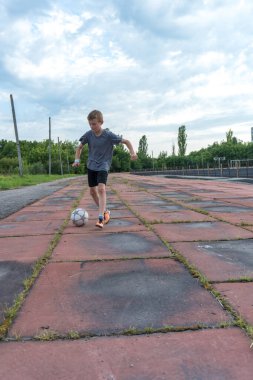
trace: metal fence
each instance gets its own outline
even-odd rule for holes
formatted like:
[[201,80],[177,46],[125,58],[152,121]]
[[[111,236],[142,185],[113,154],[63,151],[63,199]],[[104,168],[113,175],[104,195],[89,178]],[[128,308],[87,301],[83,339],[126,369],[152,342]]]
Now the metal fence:
[[159,175],[182,176],[195,176],[218,177],[242,178],[253,178],[253,166],[246,166],[244,167],[230,167],[222,168],[224,167],[216,168],[191,168],[169,169],[161,170],[147,169],[137,170],[131,171],[132,174],[141,175]]

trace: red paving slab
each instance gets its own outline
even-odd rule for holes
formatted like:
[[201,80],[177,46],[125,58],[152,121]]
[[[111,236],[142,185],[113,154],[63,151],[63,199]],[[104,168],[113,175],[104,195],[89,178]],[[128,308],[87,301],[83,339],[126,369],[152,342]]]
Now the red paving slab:
[[47,251],[48,247],[54,236],[55,235],[41,235],[37,236],[22,237],[24,236],[16,237],[9,237],[1,238],[0,241],[1,250],[0,251],[0,261],[11,261],[32,262],[36,261],[40,257]]
[[63,220],[67,217],[69,212],[67,210],[63,211],[62,210],[58,211],[55,210],[51,208],[51,210],[46,210],[46,212],[43,208],[27,207],[26,208],[11,215],[4,219],[6,223],[7,222],[17,222],[42,221],[55,220],[53,219],[59,220],[59,219]]
[[[71,210],[72,206],[72,203],[71,205],[67,204],[62,204],[51,206],[50,205],[46,206],[42,205],[37,205],[39,204],[35,203],[29,206],[31,209],[37,212],[39,212],[43,210],[45,212],[50,212],[53,210],[56,212],[60,211],[64,211],[67,212]],[[27,208],[23,209],[26,210],[26,209]]]
[[235,226],[222,222],[194,222],[192,223],[164,224],[153,225],[153,229],[164,239],[169,242],[188,241],[202,241],[240,239],[253,238],[253,233],[242,228]]
[[79,261],[127,258],[143,257],[166,257],[171,255],[169,250],[153,232],[149,231],[127,232],[109,233],[103,234],[99,231],[95,236],[92,234],[65,234],[53,252],[52,260],[60,260],[64,261],[79,260]]
[[[125,207],[126,208],[116,209],[110,209],[111,215],[111,219],[117,219],[132,218],[136,216],[129,210]],[[79,203],[78,207],[82,208],[88,212],[89,217],[89,221],[92,221],[93,224],[98,218],[98,212],[97,208],[93,207],[92,209],[90,205],[88,207],[84,207],[84,205],[80,204]]]
[[189,210],[164,212],[152,212],[148,210],[142,211],[139,208],[138,213],[138,215],[146,221],[150,223],[165,223],[182,222],[186,222],[193,221],[191,222],[208,221],[214,221],[214,219],[206,215]]
[[232,224],[245,226],[243,225],[249,225],[253,226],[253,214],[252,212],[242,213],[237,213],[233,214],[231,213],[227,213],[211,212],[210,210],[209,215],[210,215],[215,218],[218,218]]
[[171,246],[187,259],[189,263],[194,265],[203,274],[211,281],[225,281],[233,279],[239,279],[245,277],[253,278],[253,240],[245,240],[215,242],[187,243],[173,243]]
[[249,323],[253,326],[253,282],[248,283],[226,283],[216,284],[215,287],[229,302],[235,309],[239,315],[240,315]]
[[113,233],[111,232],[117,233],[126,231],[127,232],[132,232],[143,231],[147,230],[146,226],[142,224],[138,218],[134,217],[135,218],[111,218],[110,222],[101,229],[95,226],[96,222],[95,220],[90,219],[86,225],[80,227],[76,227],[70,220],[67,226],[64,230],[64,234],[92,234],[94,237],[98,234],[109,233]]
[[181,380],[192,379],[215,380],[252,380],[253,366],[253,352],[249,349],[250,344],[249,339],[239,329],[232,328],[228,329],[214,329],[201,331],[135,336],[105,337],[93,338],[88,340],[44,342],[6,343],[0,344],[0,354],[2,363],[0,367],[0,378],[6,380],[40,380],[49,379],[74,380],[78,379],[93,380],[99,379],[114,380],[165,380],[172,379]]
[[187,209],[180,205],[175,204],[171,202],[166,202],[162,205],[157,204],[155,205],[151,204],[143,205],[131,205],[131,210],[133,210],[138,213],[145,212],[153,213],[154,212],[172,212],[185,210],[186,211]]
[[4,218],[0,223],[0,237],[15,236],[30,236],[34,235],[53,234],[57,232],[60,228],[63,222],[62,218],[61,220],[35,221],[26,221],[25,223],[21,222],[6,222]]
[[48,328],[64,334],[72,330],[95,334],[108,334],[114,332],[119,332],[132,327],[143,330],[148,327],[159,328],[169,325],[186,327],[199,325],[214,326],[222,322],[229,321],[229,317],[214,298],[200,286],[197,280],[192,278],[182,265],[171,259],[147,259],[145,260],[116,260],[105,262],[65,263],[52,263],[47,266],[33,288],[11,329],[9,335],[34,336],[44,329]]

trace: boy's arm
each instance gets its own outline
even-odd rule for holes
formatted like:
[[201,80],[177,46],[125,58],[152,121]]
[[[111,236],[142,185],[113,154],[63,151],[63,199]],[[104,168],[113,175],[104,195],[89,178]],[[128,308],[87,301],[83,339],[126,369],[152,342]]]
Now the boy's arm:
[[73,162],[72,166],[75,167],[80,165],[80,158],[83,147],[83,145],[81,144],[77,147],[76,151],[74,164]]
[[129,150],[130,154],[132,160],[136,160],[138,158],[137,155],[134,150],[132,145],[130,141],[125,139],[122,139],[121,143],[122,143],[127,146],[128,150]]

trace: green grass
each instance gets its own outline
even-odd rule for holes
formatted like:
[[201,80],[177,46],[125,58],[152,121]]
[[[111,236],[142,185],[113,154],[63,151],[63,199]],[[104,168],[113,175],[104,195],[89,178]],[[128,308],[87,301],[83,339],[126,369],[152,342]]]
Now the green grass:
[[72,177],[75,175],[70,175],[38,175],[25,175],[21,177],[17,175],[12,175],[8,176],[0,175],[0,190],[5,190],[18,188],[26,186],[34,185],[46,182],[50,182],[56,180]]

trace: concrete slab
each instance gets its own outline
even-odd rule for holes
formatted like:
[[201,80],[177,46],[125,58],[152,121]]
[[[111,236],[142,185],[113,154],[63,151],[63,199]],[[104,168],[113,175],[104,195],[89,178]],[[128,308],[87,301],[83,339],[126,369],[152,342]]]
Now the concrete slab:
[[1,288],[0,297],[0,323],[2,323],[4,319],[4,313],[6,310],[6,308],[11,306],[15,298],[23,289],[23,281],[31,274],[32,270],[32,264],[19,262],[15,261],[0,261],[0,290]]
[[[135,215],[130,210],[125,207],[126,208],[116,209],[110,210],[111,214],[111,219],[120,219],[131,218],[135,218]],[[89,220],[93,220],[93,221],[98,219],[98,211],[97,207],[91,207],[89,204],[87,208],[83,205],[81,204],[77,206],[80,207],[84,209],[88,212],[89,218]]]
[[61,211],[63,210],[58,211],[51,208],[51,210],[43,210],[43,208],[40,209],[35,207],[26,207],[26,208],[19,211],[11,215],[4,219],[6,223],[7,222],[16,222],[37,221],[42,221],[49,220],[60,219],[64,220],[68,215],[68,211]]
[[[52,211],[52,206],[48,206],[38,205],[37,202],[32,204],[28,207],[31,207],[31,211],[33,209],[37,211],[39,211],[43,210],[45,212]],[[66,204],[58,204],[53,206],[53,210],[58,211],[69,211],[71,209],[72,205]]]
[[251,207],[246,207],[233,205],[229,204],[231,205],[213,206],[202,206],[205,210],[209,212],[226,213],[237,213],[235,214],[253,212],[253,208]]
[[173,243],[172,246],[184,256],[189,262],[195,266],[211,281],[225,281],[233,279],[239,279],[245,277],[253,278],[253,242],[252,238],[247,240],[212,242],[192,243]]
[[67,261],[72,260],[79,260],[84,261],[88,260],[109,259],[129,258],[140,257],[166,257],[171,255],[167,248],[153,232],[149,231],[142,231],[140,232],[124,232],[103,234],[99,233],[95,236],[92,234],[72,234],[64,235],[55,249],[53,253],[52,260],[63,260]]
[[201,331],[134,336],[108,337],[95,338],[88,340],[44,342],[6,343],[0,344],[0,354],[2,361],[0,368],[0,378],[7,380],[43,380],[47,379],[54,380],[58,379],[65,380],[83,379],[88,380],[102,379],[111,380],[115,379],[148,380],[158,379],[163,380],[173,379],[182,380],[191,379],[220,380],[251,380],[253,371],[253,354],[249,347],[249,340],[240,330],[231,328],[218,330],[214,329]]
[[95,225],[96,221],[91,219],[85,226],[77,227],[72,224],[71,220],[64,230],[64,234],[73,234],[71,233],[80,234],[92,234],[94,235],[108,233],[117,232],[117,233],[126,231],[127,232],[131,232],[144,231],[148,229],[142,224],[138,218],[134,217],[135,218],[125,218],[120,219],[112,218],[108,224],[103,227],[103,229],[97,228]]
[[216,284],[215,287],[229,302],[235,309],[249,324],[253,325],[253,282],[249,283],[232,283]]
[[64,220],[60,219],[60,220],[37,221],[26,221],[25,223],[19,222],[7,222],[4,220],[0,221],[0,237],[15,236],[28,236],[48,234],[53,234],[57,232],[60,228]]
[[213,199],[203,199],[203,200],[198,198],[197,200],[192,199],[192,200],[184,202],[185,203],[188,205],[192,206],[191,207],[204,209],[205,207],[218,206],[227,206],[228,204],[224,202],[212,200]]
[[209,213],[212,217],[220,219],[232,224],[240,225],[244,226],[253,225],[253,214],[252,212],[232,213],[216,212],[210,211]]
[[165,193],[161,193],[161,196],[166,197],[168,199],[173,199],[181,202],[182,201],[187,201],[192,199],[192,195],[188,193],[178,192],[167,192]]
[[244,206],[249,207],[253,207],[253,198],[251,197],[244,197],[246,198],[241,197],[241,198],[237,200],[237,203]]
[[48,248],[50,243],[55,235],[41,235],[39,236],[29,236],[29,238],[25,236],[15,237],[9,237],[1,238],[0,241],[1,250],[0,251],[0,261],[17,261],[25,263],[31,262],[35,261],[45,253]]
[[[107,203],[107,207],[109,210],[113,210],[124,209],[126,208],[125,204],[117,199],[118,200],[114,199],[116,200],[110,201],[108,199]],[[91,200],[86,198],[85,199],[80,201],[80,207],[87,209],[89,209],[88,208],[97,210],[98,208],[95,204],[91,204]]]
[[155,212],[171,212],[184,210],[188,210],[189,209],[182,207],[184,206],[174,204],[172,203],[168,203],[165,205],[158,205],[160,204],[152,205],[147,205],[149,206],[141,205],[131,205],[131,209],[136,212],[139,213],[143,211],[152,213]]
[[48,328],[64,334],[71,330],[96,334],[103,334],[118,333],[131,327],[142,330],[149,327],[157,328],[169,325],[190,327],[202,324],[213,327],[221,322],[230,321],[229,317],[214,298],[203,288],[199,284],[197,280],[192,278],[182,265],[171,259],[146,259],[142,260],[131,260],[100,262],[70,263],[50,263],[41,274],[14,323],[8,336],[33,336]]
[[136,197],[135,197],[131,199],[127,199],[124,197],[127,201],[129,205],[167,205],[168,203],[167,201],[160,199],[159,199],[156,197],[152,197],[148,196],[143,199],[136,199]]
[[220,222],[194,222],[192,223],[164,224],[153,225],[153,229],[164,239],[169,242],[186,241],[204,241],[219,240],[242,239],[253,238],[253,233],[242,228],[230,225],[226,223]]
[[207,221],[214,221],[215,219],[209,216],[196,212],[190,210],[186,210],[170,212],[156,212],[147,210],[143,211],[142,212],[139,208],[138,212],[139,216],[149,223],[163,223],[184,222],[190,222],[190,221],[194,222]]
[[66,205],[70,205],[75,201],[77,197],[75,196],[59,196],[59,193],[58,196],[51,196],[43,199],[37,202],[36,202],[38,206],[48,206]]

